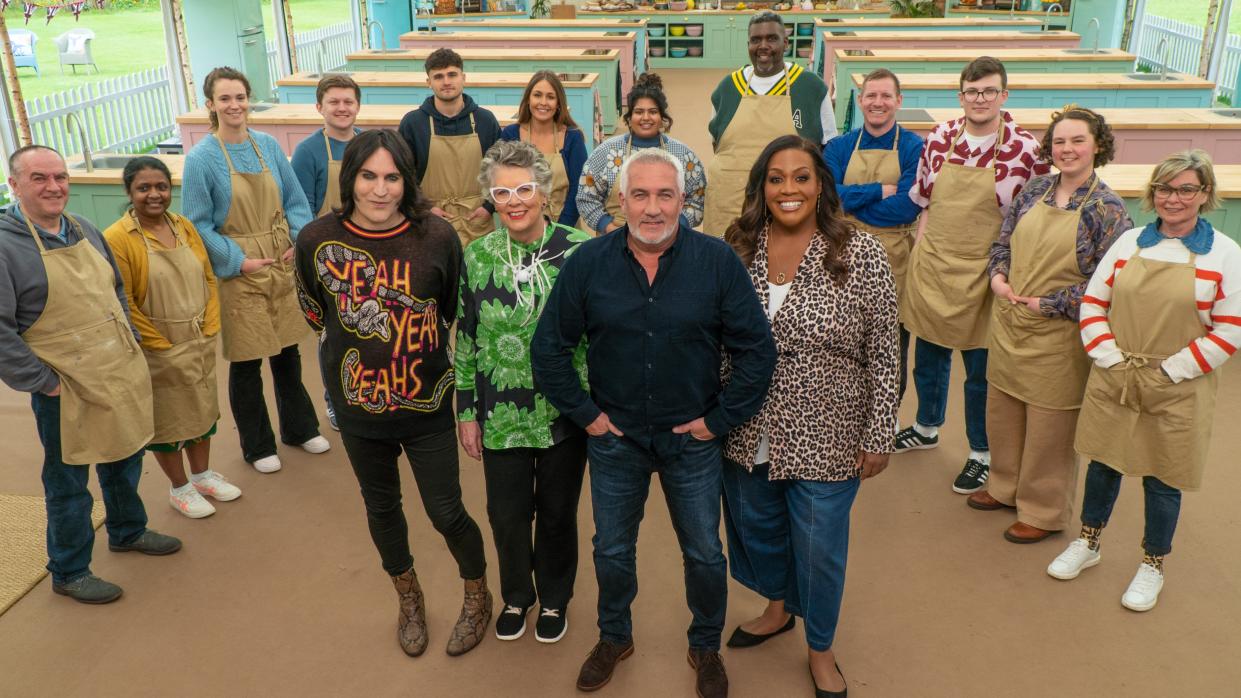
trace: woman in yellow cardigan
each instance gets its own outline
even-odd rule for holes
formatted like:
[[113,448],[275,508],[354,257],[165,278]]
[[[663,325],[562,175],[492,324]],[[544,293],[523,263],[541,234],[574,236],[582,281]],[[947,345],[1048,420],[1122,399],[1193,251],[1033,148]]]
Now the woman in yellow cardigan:
[[[132,207],[104,232],[124,282],[133,325],[141,335],[141,344],[151,372],[155,418],[155,437],[148,447],[171,482],[170,505],[189,518],[204,518],[216,511],[203,495],[225,502],[238,498],[242,491],[209,468],[210,438],[215,432],[219,413],[215,372],[216,337],[221,326],[216,281],[204,245],[190,220],[168,210],[172,196],[171,174],[158,158],[139,157],[129,162],[123,172],[124,186]],[[181,451],[189,461],[191,475],[187,480]]]

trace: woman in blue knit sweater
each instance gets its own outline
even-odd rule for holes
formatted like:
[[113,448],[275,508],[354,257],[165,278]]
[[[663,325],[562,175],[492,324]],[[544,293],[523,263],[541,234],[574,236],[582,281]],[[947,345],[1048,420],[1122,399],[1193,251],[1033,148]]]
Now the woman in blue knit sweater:
[[504,141],[524,141],[533,143],[551,166],[553,174],[552,192],[546,193],[552,220],[562,225],[577,228],[579,215],[576,200],[579,180],[587,155],[583,133],[570,115],[564,88],[556,73],[549,70],[540,70],[531,77],[520,103],[516,122],[501,130],[500,139]]
[[244,73],[222,66],[208,73],[203,87],[214,133],[193,148],[186,159],[182,188],[183,210],[199,232],[219,282],[224,358],[229,361],[229,400],[241,440],[243,457],[262,473],[281,469],[263,390],[261,367],[263,358],[269,358],[274,382],[282,441],[319,454],[331,447],[319,433],[314,409],[301,380],[301,366],[297,343],[306,332],[295,292],[292,240],[311,217],[309,206],[286,157],[273,137],[247,128],[250,86]]

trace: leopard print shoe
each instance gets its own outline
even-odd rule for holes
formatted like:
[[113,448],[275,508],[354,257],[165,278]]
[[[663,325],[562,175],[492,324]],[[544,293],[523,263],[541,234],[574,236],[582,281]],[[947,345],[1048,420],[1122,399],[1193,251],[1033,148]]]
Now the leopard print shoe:
[[474,580],[466,580],[463,607],[447,645],[447,654],[451,656],[460,656],[477,646],[486,633],[492,614],[493,598],[487,587],[485,576]]
[[391,578],[399,598],[398,641],[403,651],[411,657],[417,657],[425,652],[428,642],[428,636],[425,613],[424,597],[414,569],[411,567],[407,572]]

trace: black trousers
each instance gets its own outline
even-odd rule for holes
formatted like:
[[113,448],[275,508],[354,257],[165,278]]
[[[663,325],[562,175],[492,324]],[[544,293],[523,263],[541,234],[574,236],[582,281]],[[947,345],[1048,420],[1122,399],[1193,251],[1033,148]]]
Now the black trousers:
[[900,369],[898,400],[898,406],[906,391],[908,375],[908,357],[911,334],[902,323],[898,325],[899,329],[899,355]]
[[[232,413],[238,429],[243,457],[248,463],[277,453],[277,449],[263,389],[262,359],[229,363],[229,399]],[[291,345],[268,359],[272,373],[282,442],[292,445],[299,445],[319,435],[318,423],[314,408],[302,382],[300,355],[297,345]]]
[[398,459],[403,449],[409,459],[424,509],[434,527],[444,538],[463,579],[477,579],[485,575],[486,563],[480,528],[464,509],[460,484],[457,444],[455,428],[444,431],[398,439],[374,439],[342,431],[341,438],[360,487],[366,510],[369,530],[386,572],[393,576],[405,573],[413,564],[408,538],[408,527],[403,511]]
[[484,449],[483,457],[489,518],[497,549],[502,595],[504,603],[525,608],[538,601],[544,608],[564,609],[572,596],[578,565],[577,513],[586,462],[586,436],[580,431],[548,449],[519,448],[498,450]]

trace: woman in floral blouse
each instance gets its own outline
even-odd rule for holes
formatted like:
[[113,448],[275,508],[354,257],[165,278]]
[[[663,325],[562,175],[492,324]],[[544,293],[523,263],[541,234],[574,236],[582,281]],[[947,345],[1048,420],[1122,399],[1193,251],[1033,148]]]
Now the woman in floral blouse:
[[685,200],[681,220],[691,228],[700,225],[703,219],[706,176],[702,163],[689,147],[666,134],[673,124],[659,75],[645,72],[635,83],[627,97],[628,109],[623,116],[630,132],[617,135],[601,143],[587,159],[577,191],[577,207],[586,225],[600,234],[619,228],[626,223],[619,204],[617,180],[621,165],[632,151],[654,147],[662,148],[681,161],[685,174],[684,184]]
[[898,369],[897,299],[894,280],[882,243],[844,221],[838,195],[818,145],[795,135],[779,136],[766,147],[750,172],[742,214],[724,235],[749,268],[754,288],[766,307],[779,354],[767,398],[758,415],[728,434],[725,449],[725,520],[732,577],[768,600],[763,615],[738,627],[727,644],[733,648],[751,647],[794,626],[794,615],[803,617],[816,695],[844,696],[846,683],[835,662],[833,644],[843,590],[851,508],[861,481],[884,470],[896,428]]
[[[585,432],[559,414],[533,386],[529,347],[543,306],[565,260],[590,234],[548,220],[548,195],[552,188],[552,167],[528,141],[496,142],[483,159],[479,179],[484,194],[494,204],[502,226],[468,247],[463,258],[455,361],[459,439],[467,454],[483,461],[490,522],[497,548],[504,608],[495,625],[500,640],[516,640],[524,634],[527,614],[537,600],[541,608],[535,631],[539,642],[557,642],[567,630],[566,607],[572,595],[578,562],[577,511],[586,458]],[[576,362],[585,384],[585,344]]]

